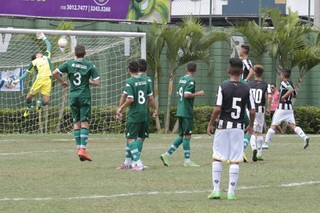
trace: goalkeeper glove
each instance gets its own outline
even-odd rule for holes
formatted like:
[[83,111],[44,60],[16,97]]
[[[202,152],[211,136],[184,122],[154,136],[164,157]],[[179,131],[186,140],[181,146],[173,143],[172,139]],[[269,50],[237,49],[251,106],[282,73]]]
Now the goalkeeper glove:
[[46,37],[43,32],[40,31],[36,33],[37,40],[38,39],[40,39],[45,40],[46,38]]

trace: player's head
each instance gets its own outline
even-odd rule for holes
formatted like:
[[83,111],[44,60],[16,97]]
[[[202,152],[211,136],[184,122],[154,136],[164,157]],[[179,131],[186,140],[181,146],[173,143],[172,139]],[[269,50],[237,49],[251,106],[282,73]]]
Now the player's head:
[[240,76],[243,72],[243,63],[241,59],[237,58],[231,58],[230,57],[229,62],[228,74],[234,76]]
[[86,51],[84,45],[80,44],[76,45],[74,50],[76,58],[84,58],[85,54],[86,56]]
[[250,46],[247,44],[242,44],[240,47],[240,55],[241,57],[245,55],[248,55],[250,50]]
[[134,73],[138,73],[139,69],[139,65],[137,61],[131,61],[130,63],[129,61],[128,70],[129,72]]
[[186,66],[186,71],[188,72],[195,73],[197,71],[197,67],[196,63],[192,62],[189,62]]
[[35,53],[37,54],[33,54],[31,57],[31,59],[32,61],[36,59],[37,58],[42,58],[43,56],[43,54],[39,53]]
[[137,62],[139,66],[139,71],[142,72],[146,72],[147,70],[147,61],[144,59],[141,59],[137,60]]
[[291,76],[291,70],[289,69],[283,69],[282,71],[281,69],[281,74],[280,75],[282,80],[289,79]]
[[264,71],[264,67],[263,66],[258,64],[259,65],[255,65],[253,69],[254,71],[254,75],[258,77],[262,77]]

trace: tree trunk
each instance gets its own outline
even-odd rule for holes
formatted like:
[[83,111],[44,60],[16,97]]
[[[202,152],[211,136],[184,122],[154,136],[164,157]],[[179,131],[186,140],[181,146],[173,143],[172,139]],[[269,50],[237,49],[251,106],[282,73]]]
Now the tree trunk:
[[169,79],[168,90],[167,107],[166,113],[165,126],[165,133],[168,133],[169,132],[170,122],[170,114],[171,100],[173,88],[173,83],[174,77],[172,76],[171,75]]
[[[159,78],[158,71],[155,72],[154,83],[154,96],[156,105],[158,108],[159,110]],[[157,132],[160,133],[161,131],[161,127],[159,117],[158,115],[155,119],[156,120],[156,124]]]

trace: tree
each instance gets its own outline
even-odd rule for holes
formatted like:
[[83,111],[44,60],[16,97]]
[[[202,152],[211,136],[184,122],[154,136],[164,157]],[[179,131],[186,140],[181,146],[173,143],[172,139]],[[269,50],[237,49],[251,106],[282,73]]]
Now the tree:
[[225,41],[229,42],[229,33],[211,31],[207,32],[203,26],[200,21],[190,16],[183,20],[179,25],[171,26],[167,26],[164,30],[162,34],[165,42],[167,51],[166,55],[168,60],[169,66],[168,75],[169,77],[168,88],[167,105],[166,110],[165,129],[165,133],[169,132],[170,120],[170,111],[171,101],[173,89],[173,83],[176,76],[176,70],[182,65],[187,63],[191,61],[203,61],[208,64],[210,64],[210,58],[209,49],[212,44],[217,41]]

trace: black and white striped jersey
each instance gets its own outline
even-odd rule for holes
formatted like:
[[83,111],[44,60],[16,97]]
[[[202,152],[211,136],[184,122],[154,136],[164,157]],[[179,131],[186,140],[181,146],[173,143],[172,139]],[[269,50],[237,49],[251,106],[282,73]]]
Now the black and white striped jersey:
[[251,62],[247,57],[246,59],[244,59],[242,60],[243,64],[243,70],[242,79],[246,79],[250,71],[248,70],[251,68],[253,68],[253,66]]
[[252,91],[255,103],[255,106],[256,112],[263,113],[265,112],[266,96],[267,94],[271,94],[271,90],[270,85],[263,81],[255,80],[251,80],[253,81],[249,81],[249,85]]
[[292,92],[284,101],[280,98],[284,95],[292,88],[294,89],[294,86],[292,82],[288,80],[284,80],[286,81],[282,81],[280,85],[279,92],[280,93],[278,109],[288,110],[292,110],[293,108],[292,100],[296,95],[296,91]]
[[235,128],[244,129],[244,123],[243,125],[244,115],[246,110],[245,108],[247,104],[248,109],[254,109],[255,107],[253,96],[250,87],[240,82],[231,81],[222,83],[218,88],[216,106],[221,106],[222,112],[221,110],[219,121],[216,127],[220,129]]

